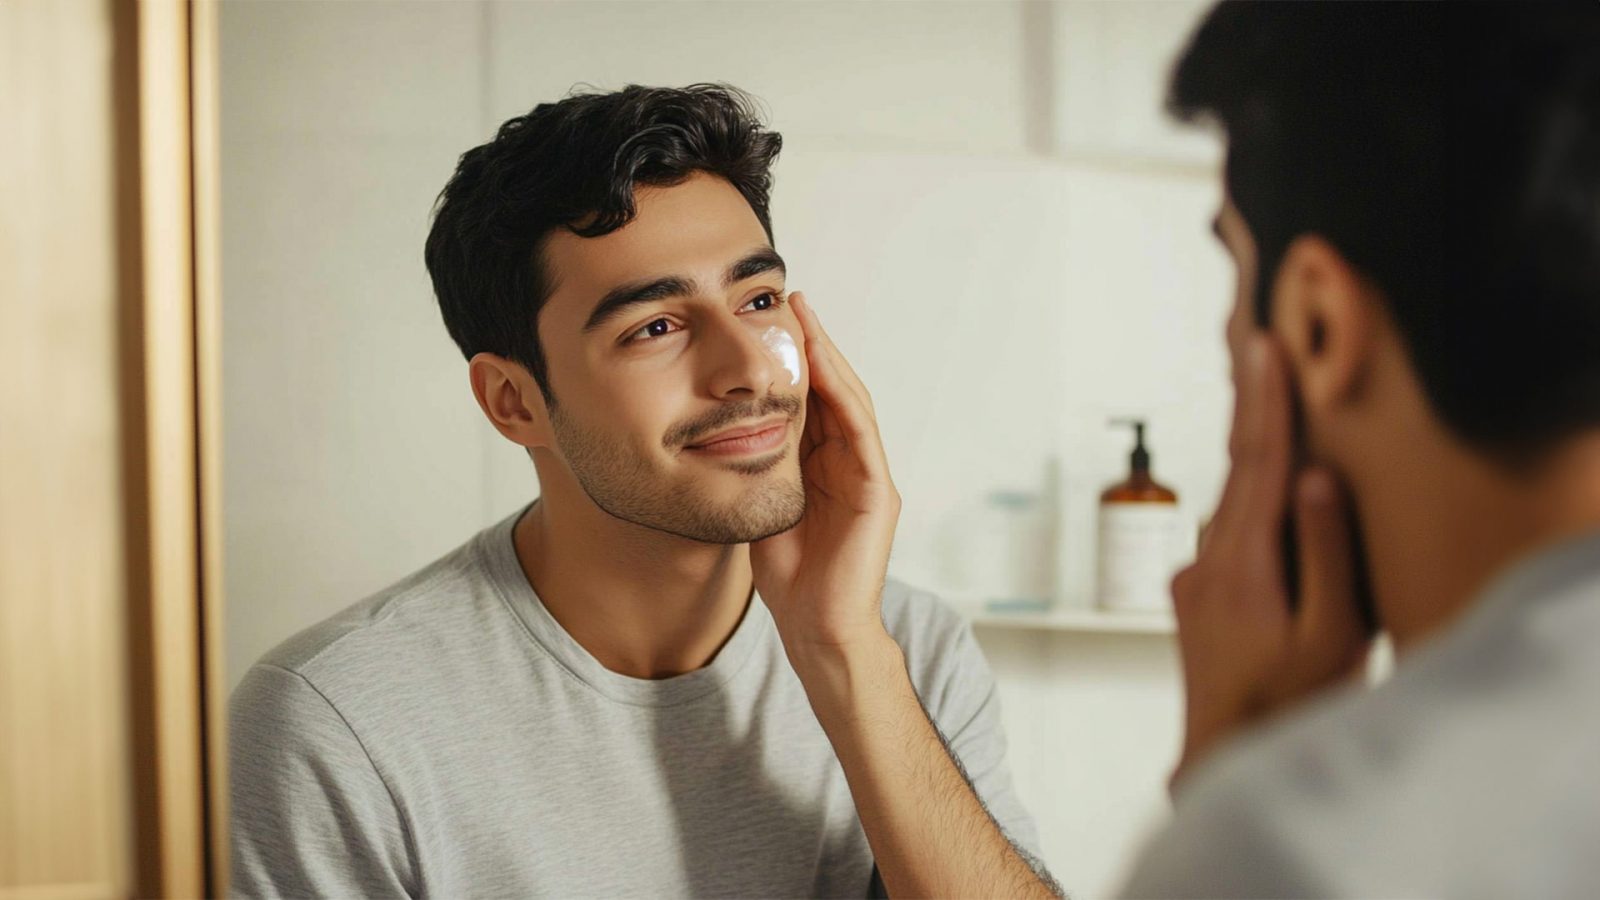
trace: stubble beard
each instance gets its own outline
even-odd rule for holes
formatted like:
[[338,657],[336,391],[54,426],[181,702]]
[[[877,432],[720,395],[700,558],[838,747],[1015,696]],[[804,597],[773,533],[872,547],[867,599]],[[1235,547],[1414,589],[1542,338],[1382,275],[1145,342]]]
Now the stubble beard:
[[[805,512],[805,493],[792,448],[753,460],[729,461],[724,467],[751,481],[749,488],[733,501],[716,501],[704,495],[694,480],[670,483],[644,459],[619,442],[594,434],[553,408],[550,419],[559,447],[578,483],[594,504],[613,518],[698,542],[723,545],[749,543],[787,531],[798,523]],[[792,467],[792,475],[775,471],[785,466]]]

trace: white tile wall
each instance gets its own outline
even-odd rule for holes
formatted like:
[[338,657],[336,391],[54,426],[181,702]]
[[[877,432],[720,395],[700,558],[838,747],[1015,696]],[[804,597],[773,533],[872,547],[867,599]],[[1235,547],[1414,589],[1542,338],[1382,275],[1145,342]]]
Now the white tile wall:
[[478,3],[429,0],[368,2],[284,2],[280,0],[233,0],[221,5],[224,92],[223,139],[262,135],[344,135],[356,140],[387,138],[406,140],[477,135],[482,123],[483,12]]
[[1148,831],[1166,815],[1165,780],[1180,746],[1181,701],[1174,687],[1180,675],[1177,655],[1167,639],[1144,636],[1029,632],[1006,629],[979,629],[978,636],[998,680],[1016,787],[1038,821],[1046,863],[1071,896],[1080,899],[1110,896],[1124,880],[1133,857]]
[[1197,20],[1211,4],[1210,0],[1125,0],[1121,2],[1066,2],[1051,4],[1052,57],[1057,78],[1051,97],[1052,123],[1058,151],[1114,164],[1161,163],[1204,169],[1220,160],[1219,144],[1203,132],[1191,130],[1171,121],[1164,113],[1167,82],[1173,62]]
[[[726,80],[760,95],[786,140],[773,206],[779,250],[874,393],[905,509],[892,565],[897,574],[936,588],[949,579],[971,506],[993,487],[1038,487],[1052,458],[1067,474],[1060,585],[1068,602],[1088,602],[1094,495],[1124,470],[1128,437],[1103,425],[1109,414],[1148,414],[1158,476],[1178,488],[1192,512],[1208,510],[1220,485],[1228,395],[1220,328],[1230,275],[1206,228],[1216,197],[1208,144],[1166,132],[1156,109],[1163,61],[1200,10],[1198,4],[970,2],[227,3],[223,5],[225,502],[230,672],[233,678],[276,641],[420,566],[537,493],[530,462],[482,421],[436,310],[420,257],[429,208],[459,155],[505,119],[574,86]],[[1179,704],[1175,655],[1168,638],[979,632],[999,678],[1017,781],[1040,820],[1047,862],[1076,897],[1102,896],[1113,889],[1145,824],[1159,814],[1164,778],[1176,747]]]
[[1062,586],[1066,601],[1088,604],[1092,589],[1090,536],[1098,491],[1126,474],[1130,437],[1105,425],[1109,415],[1148,415],[1158,471],[1194,509],[1208,509],[1217,493],[1225,449],[1219,427],[1229,403],[1220,335],[1227,297],[1225,260],[1207,235],[1217,190],[1201,179],[1098,171],[1044,159],[796,149],[779,164],[774,213],[779,246],[791,265],[790,285],[807,291],[875,396],[896,479],[907,501],[896,549],[897,572],[938,586],[971,507],[993,488],[1042,489],[1049,460],[1059,461],[1068,488]]
[[479,10],[470,4],[238,3],[222,5],[224,499],[228,669],[233,683],[259,655],[292,632],[357,599],[453,546],[483,519],[482,439],[459,355],[445,336],[421,260],[429,207],[461,151],[479,136]]
[[563,95],[581,83],[612,90],[630,83],[680,85],[701,81],[729,81],[767,101],[773,125],[795,144],[821,140],[889,146],[1013,150],[1025,145],[1027,125],[1020,59],[1024,45],[1023,4],[1012,2],[870,2],[833,0],[717,2],[523,2],[491,3],[488,34],[491,112],[496,122]]

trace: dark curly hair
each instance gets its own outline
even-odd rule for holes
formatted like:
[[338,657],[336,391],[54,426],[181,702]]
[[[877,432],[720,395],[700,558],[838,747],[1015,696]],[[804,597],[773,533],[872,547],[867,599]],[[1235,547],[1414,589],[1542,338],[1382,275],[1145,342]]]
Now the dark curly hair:
[[576,93],[503,123],[492,140],[465,152],[438,199],[424,257],[447,329],[465,357],[490,351],[526,366],[550,405],[555,404],[538,330],[538,316],[552,289],[543,255],[544,240],[554,229],[564,228],[581,237],[597,237],[624,227],[636,214],[634,191],[637,186],[672,186],[701,171],[725,179],[745,197],[771,241],[769,206],[771,167],[781,148],[781,135],[764,129],[754,100],[729,85],[697,84],[680,89],[632,86],[610,93]]
[[1525,466],[1567,436],[1600,426],[1600,14],[1592,4],[1222,3],[1209,14],[1175,65],[1168,108],[1182,119],[1217,120],[1228,137],[1226,184],[1259,249],[1255,318],[1265,325],[1275,273],[1294,238],[1311,232],[1325,237],[1382,290],[1433,407],[1459,438],[1503,462]]

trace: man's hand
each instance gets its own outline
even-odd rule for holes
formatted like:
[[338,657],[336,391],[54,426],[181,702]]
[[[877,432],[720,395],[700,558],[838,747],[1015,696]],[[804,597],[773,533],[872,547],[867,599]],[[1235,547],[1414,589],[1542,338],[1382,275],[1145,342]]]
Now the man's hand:
[[794,529],[751,545],[755,587],[769,608],[791,659],[834,654],[848,647],[881,645],[887,634],[881,618],[881,594],[901,502],[890,476],[870,395],[821,326],[802,294],[795,292],[789,299],[802,328],[812,388],[799,453],[806,494],[806,512]]
[[[1186,689],[1186,732],[1182,757],[1173,776],[1173,784],[1220,741],[1358,670],[1371,644],[1353,595],[1355,580],[1343,489],[1331,472],[1314,466],[1295,472],[1290,381],[1282,351],[1270,336],[1260,332],[1249,336],[1243,366],[1236,376],[1236,404],[1230,444],[1232,468],[1215,516],[1207,529],[1197,561],[1174,579],[1173,591]],[[1298,541],[1300,572],[1298,611],[1292,611],[1286,591],[1280,532],[1292,501]]]
[[1059,894],[1005,837],[961,773],[920,702],[901,651],[882,621],[881,596],[901,499],[890,478],[870,396],[800,294],[790,296],[804,332],[812,389],[800,455],[807,496],[806,514],[793,530],[751,545],[756,588],[771,611],[791,663],[840,762],[880,874],[891,896],[1053,897]]

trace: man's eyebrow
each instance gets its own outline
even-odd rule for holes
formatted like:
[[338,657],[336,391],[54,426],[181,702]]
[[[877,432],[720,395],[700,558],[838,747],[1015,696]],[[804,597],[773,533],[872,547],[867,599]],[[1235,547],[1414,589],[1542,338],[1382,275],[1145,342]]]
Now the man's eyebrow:
[[[629,283],[613,288],[594,307],[583,328],[584,333],[592,332],[630,307],[671,297],[692,294],[696,288],[695,281],[679,276],[667,276],[661,278]],[[773,270],[786,274],[786,264],[772,248],[761,248],[746,255],[731,265],[724,273],[723,287],[731,287],[739,282]]]
[[724,287],[730,287],[739,282],[763,273],[774,270],[786,275],[786,266],[782,258],[769,246],[753,251],[729,267],[724,277]]
[[593,331],[629,307],[664,299],[668,297],[687,295],[693,293],[695,285],[692,281],[678,276],[669,276],[650,280],[625,284],[612,289],[596,304],[583,328],[584,333]]

